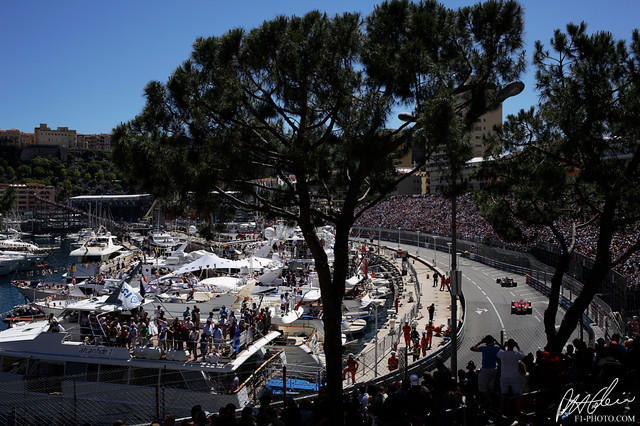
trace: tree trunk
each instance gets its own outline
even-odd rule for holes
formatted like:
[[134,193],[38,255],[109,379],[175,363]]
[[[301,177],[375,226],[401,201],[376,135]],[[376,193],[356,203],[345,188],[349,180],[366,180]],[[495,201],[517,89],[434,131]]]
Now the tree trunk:
[[[561,352],[564,346],[577,326],[583,313],[587,310],[590,304],[597,292],[601,284],[613,265],[611,263],[610,249],[614,231],[613,220],[617,206],[615,198],[611,198],[604,203],[603,210],[598,225],[600,230],[597,245],[596,256],[593,267],[589,274],[588,278],[580,293],[564,316],[559,329],[552,339],[548,339],[550,350],[557,354]],[[550,294],[550,303],[557,303],[557,293],[554,298]],[[547,321],[547,317],[545,312],[545,326],[548,336]],[[558,267],[554,276],[556,276],[560,268]],[[567,269],[568,263],[564,267],[563,271]]]
[[348,270],[348,237],[350,226],[344,227],[337,226],[334,247],[334,260],[333,269],[329,264],[324,248],[316,236],[313,229],[308,236],[306,231],[310,231],[311,225],[308,230],[302,227],[305,238],[312,252],[320,286],[323,309],[324,341],[324,348],[326,363],[326,384],[332,409],[332,413],[328,413],[331,425],[344,425],[342,366],[342,341],[341,337],[342,307],[342,301],[345,289],[345,283]]
[[554,340],[550,343],[556,353],[560,353],[564,346],[571,337],[571,335],[578,325],[583,313],[587,311],[590,304],[594,297],[597,293],[600,285],[610,270],[610,267],[606,261],[605,262],[596,260],[589,276],[580,293],[564,316],[559,329],[555,336]]
[[549,302],[548,306],[544,313],[544,325],[547,338],[547,346],[545,349],[550,352],[555,354],[559,354],[562,348],[562,345],[559,352],[555,346],[557,335],[555,327],[557,313],[558,311],[560,290],[562,285],[563,277],[569,266],[571,258],[571,253],[563,250],[560,256],[551,281],[551,290],[548,298]]

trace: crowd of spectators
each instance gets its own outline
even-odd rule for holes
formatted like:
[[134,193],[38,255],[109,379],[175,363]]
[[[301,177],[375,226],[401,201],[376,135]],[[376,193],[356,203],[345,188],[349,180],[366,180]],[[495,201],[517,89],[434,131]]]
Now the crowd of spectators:
[[[394,196],[374,206],[363,214],[355,226],[398,230],[420,231],[431,234],[447,236],[450,234],[451,214],[450,200],[440,195],[427,195],[423,196]],[[502,245],[506,243],[494,231],[492,226],[481,216],[470,194],[457,197],[457,235],[459,239]],[[599,231],[595,226],[587,226],[577,230],[576,252],[595,259]],[[610,250],[613,259],[619,256],[637,241],[640,229],[636,226],[623,233],[615,234]],[[549,227],[537,229],[521,226],[522,232],[532,238],[527,246],[520,244],[508,244],[521,249],[538,244],[558,245]],[[628,277],[629,284],[640,285],[640,256],[633,254],[616,268],[618,272]],[[569,236],[572,228],[568,221],[560,221],[556,224],[565,236]]]
[[271,315],[269,309],[257,307],[255,303],[250,306],[245,302],[237,313],[223,306],[218,313],[210,312],[206,318],[202,317],[197,304],[187,306],[181,319],[177,317],[168,320],[159,304],[152,315],[141,307],[133,310],[131,316],[124,316],[119,312],[98,317],[85,315],[80,319],[81,331],[85,344],[89,345],[93,344],[126,347],[133,351],[138,346],[159,346],[163,357],[170,350],[187,351],[189,359],[196,360],[200,358],[209,362],[216,361],[225,353],[229,355],[234,351],[238,351],[243,342],[249,343],[268,332],[271,326]]
[[[618,419],[629,419],[640,411],[640,401],[634,400],[639,388],[637,366],[640,361],[640,340],[625,340],[615,333],[608,342],[601,338],[591,347],[577,337],[557,356],[540,349],[525,354],[515,342],[510,340],[503,346],[495,342],[494,356],[497,361],[496,374],[491,376],[491,383],[484,382],[484,392],[479,390],[483,385],[482,375],[486,365],[479,353],[477,362],[484,368],[477,368],[474,360],[454,375],[440,356],[436,356],[432,368],[413,374],[409,378],[384,385],[358,385],[343,394],[345,424],[352,426],[454,425],[459,424],[477,425],[496,424],[556,424],[565,418],[587,413],[583,410],[558,410],[559,403],[568,392],[574,396],[580,394],[580,402],[605,392],[612,403],[596,405],[592,414],[611,416]],[[254,426],[313,426],[330,424],[331,402],[326,388],[322,387],[313,399],[294,400],[290,398],[275,405],[271,394],[263,394],[257,407],[247,406],[238,413],[232,404],[211,413],[205,412],[201,406],[195,406],[191,417],[177,421],[171,413],[161,422],[151,424],[173,425]],[[489,336],[471,350],[483,343],[490,343]],[[512,370],[513,376],[506,377],[507,368]]]

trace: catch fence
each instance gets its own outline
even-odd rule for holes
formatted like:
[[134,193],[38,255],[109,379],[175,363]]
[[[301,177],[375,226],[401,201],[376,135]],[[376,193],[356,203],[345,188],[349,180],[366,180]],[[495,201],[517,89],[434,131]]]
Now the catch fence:
[[[529,277],[528,284],[545,295],[549,294],[553,268],[547,265],[553,263],[553,258],[558,256],[550,247],[537,247],[534,251],[537,257],[542,259],[544,263],[538,260],[531,254],[516,250],[509,246],[491,246],[479,241],[457,240],[457,255],[510,273]],[[625,335],[625,305],[618,301],[626,299],[630,303],[635,301],[635,294],[618,272],[611,271],[602,285],[604,293],[596,295],[584,315],[582,323],[589,331],[590,340],[604,337],[607,341],[613,333]],[[433,251],[432,258],[434,265],[440,251],[449,255],[451,238],[446,236],[427,234],[416,231],[368,228],[353,228],[353,235],[363,238],[368,238],[372,243],[384,241],[391,243],[414,245]],[[576,253],[567,274],[563,276],[560,303],[563,308],[568,308],[581,290],[583,285],[579,278],[584,278],[590,269],[591,260]],[[606,302],[614,302],[615,310]],[[628,308],[626,314],[637,313]]]
[[[168,412],[180,417],[189,416],[192,407],[198,403],[206,411],[217,412],[219,408],[231,403],[238,407],[257,402],[259,392],[270,379],[274,369],[282,369],[281,350],[272,353],[258,364],[249,362],[236,371],[207,374],[199,370],[177,370],[100,365],[89,368],[82,374],[21,379],[17,377],[13,380],[4,375],[0,392],[0,424],[16,426],[43,424],[55,426],[68,426],[86,423],[93,425],[111,425],[118,419],[125,420],[130,424],[149,424],[151,419],[161,420]],[[67,368],[71,369],[74,363],[67,363]]]

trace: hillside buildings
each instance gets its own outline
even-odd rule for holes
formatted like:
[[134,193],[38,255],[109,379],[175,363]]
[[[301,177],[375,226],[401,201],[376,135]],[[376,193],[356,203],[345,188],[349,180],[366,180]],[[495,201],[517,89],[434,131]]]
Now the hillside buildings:
[[111,151],[111,134],[79,134],[74,130],[64,127],[51,128],[45,123],[41,123],[38,127],[34,128],[34,133],[24,133],[17,129],[0,130],[0,145],[8,146],[27,147],[37,146],[48,147],[56,147],[63,151],[70,150],[80,150],[91,149],[103,151]]
[[7,187],[13,187],[16,193],[17,199],[17,210],[21,212],[33,212],[37,197],[44,199],[51,202],[55,202],[55,188],[51,186],[47,186],[37,183],[26,183],[24,184],[0,184],[0,195],[5,191]]

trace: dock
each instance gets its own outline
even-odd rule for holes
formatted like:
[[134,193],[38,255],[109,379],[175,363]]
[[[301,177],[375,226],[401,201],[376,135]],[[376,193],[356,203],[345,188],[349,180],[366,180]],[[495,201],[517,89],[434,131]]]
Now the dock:
[[[445,271],[435,268],[433,264],[410,253],[405,257],[396,257],[397,249],[389,247],[379,247],[379,254],[385,258],[396,271],[393,276],[398,302],[397,314],[394,305],[389,309],[386,322],[379,326],[376,337],[369,342],[357,356],[359,364],[355,384],[364,383],[389,373],[388,360],[392,350],[396,350],[400,372],[404,369],[406,363],[410,367],[413,362],[412,350],[406,346],[402,328],[406,322],[415,327],[421,339],[429,320],[428,306],[434,303],[433,327],[440,327],[444,331],[450,327],[451,315],[451,296],[448,288],[441,289],[440,277],[435,286],[433,278],[435,271],[440,276],[446,276]],[[449,341],[442,333],[438,335],[434,331],[431,346],[426,352],[425,357],[433,357],[435,352]],[[461,320],[463,313],[462,307],[458,304],[458,320]],[[352,384],[348,377],[345,381],[345,387]],[[415,275],[409,272],[410,268],[415,271]],[[419,359],[424,359],[421,350]]]

